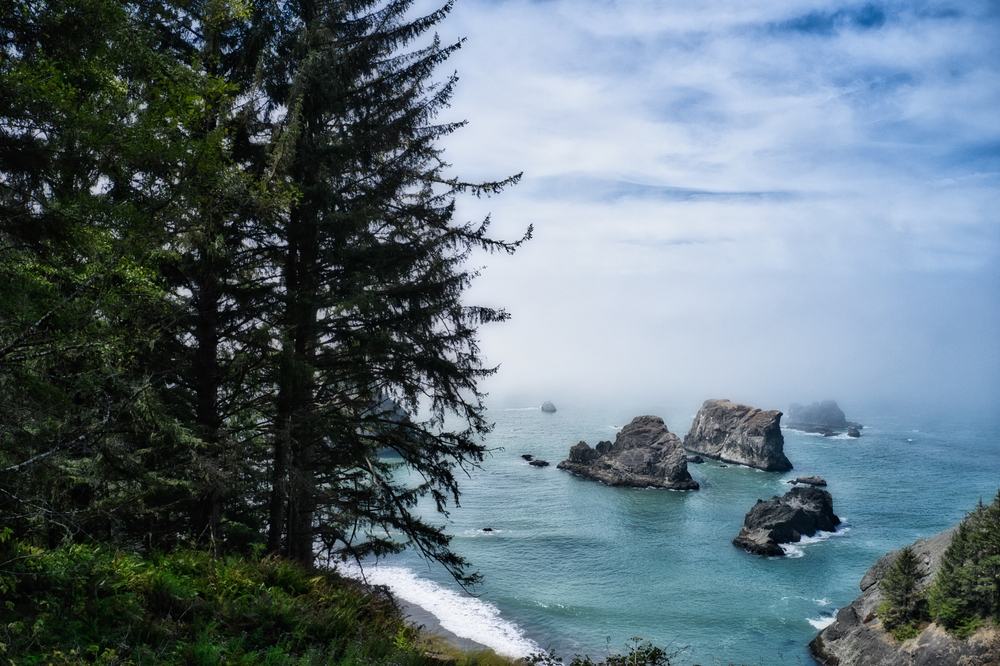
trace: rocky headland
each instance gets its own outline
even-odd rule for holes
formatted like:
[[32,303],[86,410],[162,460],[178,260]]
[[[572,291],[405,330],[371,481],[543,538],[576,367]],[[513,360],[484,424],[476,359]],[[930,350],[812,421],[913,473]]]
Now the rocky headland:
[[832,497],[829,492],[813,487],[796,487],[781,497],[774,496],[768,501],[760,500],[745,516],[744,525],[733,544],[755,554],[770,556],[785,555],[779,544],[799,542],[802,536],[813,536],[818,531],[834,531],[841,521],[833,512]]
[[656,487],[679,490],[696,490],[699,485],[688,472],[685,451],[678,436],[670,432],[660,416],[637,416],[617,434],[614,444],[605,440],[592,449],[584,440],[571,447],[568,459],[559,463],[557,467],[575,474],[613,486]]
[[860,437],[860,430],[864,427],[859,423],[848,421],[844,413],[834,400],[826,400],[805,406],[797,403],[790,404],[785,421],[786,426],[807,432],[831,436],[846,430],[851,437]]
[[793,466],[783,452],[784,441],[780,428],[781,412],[776,410],[767,411],[725,400],[706,400],[695,418],[690,431],[684,438],[683,446],[689,452],[725,462],[744,465],[768,471],[789,471]]
[[[982,629],[966,640],[958,640],[936,624],[928,624],[916,637],[900,642],[883,630],[876,613],[883,600],[879,584],[895,563],[902,548],[882,557],[869,569],[860,582],[861,594],[851,604],[840,609],[833,624],[823,629],[809,645],[810,652],[819,663],[825,666],[997,666],[1000,662],[1000,630],[993,628]],[[943,554],[957,528],[952,528],[933,537],[917,540],[911,547],[925,576],[920,587],[925,588],[932,584],[940,568]]]

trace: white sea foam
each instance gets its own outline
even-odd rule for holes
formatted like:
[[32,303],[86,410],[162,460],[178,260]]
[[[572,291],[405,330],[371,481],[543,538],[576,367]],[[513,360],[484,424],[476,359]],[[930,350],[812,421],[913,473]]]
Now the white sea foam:
[[831,625],[835,621],[835,617],[823,617],[816,619],[806,618],[809,623],[817,630],[821,630]]
[[[398,599],[419,607],[435,616],[443,628],[462,638],[468,639],[489,647],[499,654],[513,658],[519,658],[542,650],[538,644],[525,637],[521,629],[513,623],[502,618],[497,607],[490,603],[440,586],[432,581],[419,578],[413,571],[404,567],[376,565],[364,568],[364,578],[371,584],[387,586]],[[354,564],[338,563],[337,568],[343,575],[360,579],[362,575],[360,569]]]
[[802,536],[799,542],[795,543],[778,544],[784,552],[786,557],[793,558],[803,557],[805,553],[804,547],[808,545],[822,542],[837,536],[842,536],[852,528],[844,523],[847,523],[845,518],[836,532],[817,531],[816,535],[810,536]]

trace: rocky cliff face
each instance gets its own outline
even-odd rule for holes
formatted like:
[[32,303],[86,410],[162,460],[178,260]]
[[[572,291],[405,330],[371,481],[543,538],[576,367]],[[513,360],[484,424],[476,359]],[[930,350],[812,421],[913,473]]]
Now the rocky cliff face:
[[832,497],[829,492],[813,487],[793,488],[782,497],[774,496],[769,501],[758,500],[757,504],[746,514],[743,528],[733,543],[752,553],[770,556],[785,555],[779,544],[799,542],[802,536],[813,536],[818,531],[834,531],[841,521],[833,512]]
[[781,411],[765,411],[744,405],[732,403],[728,400],[707,400],[697,414],[690,430],[684,440],[684,448],[692,452],[726,462],[745,465],[767,471],[787,471],[792,469],[792,465],[783,452],[783,437],[780,430]]
[[[1000,662],[1000,630],[994,627],[982,629],[967,640],[957,640],[937,625],[931,623],[918,636],[900,643],[888,633],[881,630],[881,621],[875,616],[882,599],[879,584],[899,556],[901,549],[889,553],[878,560],[863,577],[860,584],[862,594],[849,605],[839,610],[835,622],[824,629],[808,646],[817,662],[827,666],[997,666]],[[927,576],[922,583],[925,587],[931,584],[940,568],[941,558],[957,527],[932,537],[918,540],[911,546]]]
[[571,448],[569,458],[558,464],[558,468],[613,486],[658,487],[681,490],[698,490],[699,485],[688,472],[685,453],[678,436],[669,431],[661,418],[656,416],[639,416],[634,419],[619,432],[614,442],[601,442],[593,449],[583,440]]

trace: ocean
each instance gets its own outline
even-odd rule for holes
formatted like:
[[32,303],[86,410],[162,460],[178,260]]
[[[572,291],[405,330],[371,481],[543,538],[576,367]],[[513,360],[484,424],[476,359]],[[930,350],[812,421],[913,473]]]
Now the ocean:
[[[1000,418],[995,413],[955,416],[925,410],[893,413],[841,403],[848,419],[864,424],[861,438],[824,437],[784,428],[785,452],[795,468],[789,473],[769,473],[714,461],[688,467],[701,489],[687,492],[610,487],[555,469],[575,442],[609,440],[637,414],[656,414],[683,439],[701,402],[644,405],[560,403],[553,395],[558,411],[550,415],[525,399],[491,403],[488,417],[497,424],[486,442],[493,451],[480,468],[461,478],[462,502],[445,520],[428,507],[420,511],[439,524],[447,520],[453,547],[485,577],[474,597],[463,592],[442,569],[409,553],[364,568],[369,582],[388,585],[403,602],[421,607],[450,632],[515,657],[545,649],[565,659],[583,653],[597,659],[625,650],[637,638],[678,654],[673,664],[812,664],[806,644],[861,592],[858,585],[865,571],[884,553],[957,524],[979,499],[989,503],[1000,489]],[[786,493],[798,475],[823,477],[842,523],[834,533],[822,533],[787,548],[785,557],[769,558],[751,555],[731,544],[755,501]],[[549,467],[529,466],[522,453],[551,462]],[[754,405],[766,409],[783,409],[788,405]]]

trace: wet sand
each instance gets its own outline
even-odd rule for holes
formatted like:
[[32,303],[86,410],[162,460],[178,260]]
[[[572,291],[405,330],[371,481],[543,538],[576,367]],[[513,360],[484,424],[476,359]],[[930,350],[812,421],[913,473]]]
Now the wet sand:
[[402,613],[408,622],[418,627],[422,632],[441,637],[451,644],[463,651],[473,651],[491,650],[488,646],[482,644],[467,638],[463,638],[441,626],[436,616],[421,607],[409,602],[398,601]]

